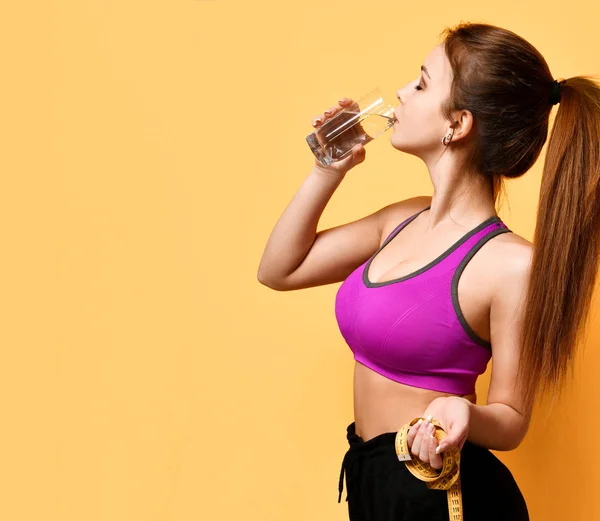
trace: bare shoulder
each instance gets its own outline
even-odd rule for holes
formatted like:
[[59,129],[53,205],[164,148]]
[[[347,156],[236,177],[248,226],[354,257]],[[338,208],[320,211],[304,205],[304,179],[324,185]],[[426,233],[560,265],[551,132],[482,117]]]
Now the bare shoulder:
[[520,292],[527,280],[532,252],[532,244],[524,238],[511,231],[495,235],[485,243],[469,261],[466,272],[461,278],[467,279],[472,287],[476,287],[480,297],[487,302],[489,308],[500,292]]
[[498,256],[497,264],[509,265],[517,263],[526,265],[529,261],[533,251],[533,247],[532,243],[523,237],[511,231],[510,233],[504,233],[496,236],[494,241],[490,241],[490,247],[488,250],[491,256]]
[[486,267],[486,276],[491,278],[493,292],[504,291],[513,286],[517,291],[526,282],[529,275],[533,251],[532,242],[513,232],[500,234],[489,241],[489,247],[482,249],[485,259],[481,259]]
[[399,224],[421,210],[426,208],[431,205],[432,196],[416,196],[411,198],[390,204],[381,210],[381,244]]

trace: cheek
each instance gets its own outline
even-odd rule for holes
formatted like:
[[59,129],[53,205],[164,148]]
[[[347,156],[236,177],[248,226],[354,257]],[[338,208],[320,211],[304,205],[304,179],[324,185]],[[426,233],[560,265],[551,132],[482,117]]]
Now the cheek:
[[410,104],[406,105],[401,115],[402,118],[396,128],[397,130],[401,126],[412,129],[416,132],[427,134],[436,134],[440,133],[440,128],[443,128],[443,117],[440,112],[441,108],[429,102],[423,98],[418,99],[413,97]]
[[392,143],[398,148],[405,151],[415,151],[424,149],[435,148],[441,140],[443,136],[443,119],[435,110],[430,107],[421,107],[411,103],[411,107],[405,106],[406,110],[401,114],[402,118],[393,128],[392,137]]
[[437,119],[427,109],[415,106],[412,106],[402,113],[402,117],[394,128],[396,132],[401,132],[414,137],[422,136],[432,132],[436,128],[440,125]]

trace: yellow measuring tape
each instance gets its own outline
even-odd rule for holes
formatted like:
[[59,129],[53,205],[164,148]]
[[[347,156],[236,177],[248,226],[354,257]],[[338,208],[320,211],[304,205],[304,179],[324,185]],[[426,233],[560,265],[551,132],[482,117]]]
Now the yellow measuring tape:
[[[395,440],[395,448],[399,461],[403,461],[411,473],[419,479],[426,482],[428,488],[433,489],[446,490],[450,521],[463,521],[463,513],[462,496],[460,480],[460,451],[458,447],[453,447],[441,453],[443,464],[441,471],[435,469],[418,458],[413,459],[409,450],[407,437],[409,429],[420,420],[426,421],[426,418],[417,417],[405,425],[397,432]],[[447,435],[437,420],[432,419],[430,423],[434,426],[434,435],[439,442]]]

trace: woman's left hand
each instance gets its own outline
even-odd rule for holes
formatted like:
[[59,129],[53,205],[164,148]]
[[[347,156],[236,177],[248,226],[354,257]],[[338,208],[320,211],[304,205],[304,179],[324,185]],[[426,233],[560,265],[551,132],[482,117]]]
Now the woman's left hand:
[[435,469],[442,469],[443,463],[440,453],[452,447],[457,447],[460,451],[468,437],[470,422],[470,416],[472,403],[466,399],[458,396],[449,396],[434,399],[430,404],[422,416],[426,418],[430,416],[438,421],[447,435],[439,442],[432,436],[433,430],[429,421],[424,421],[411,427],[407,435],[407,442],[412,454]]

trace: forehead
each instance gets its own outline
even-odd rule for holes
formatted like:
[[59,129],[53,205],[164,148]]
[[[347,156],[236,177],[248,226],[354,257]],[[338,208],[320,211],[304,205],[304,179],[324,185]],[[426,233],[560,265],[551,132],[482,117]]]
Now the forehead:
[[446,82],[450,80],[451,72],[450,64],[446,56],[443,45],[439,44],[433,49],[424,60],[424,65],[428,70],[433,81]]

